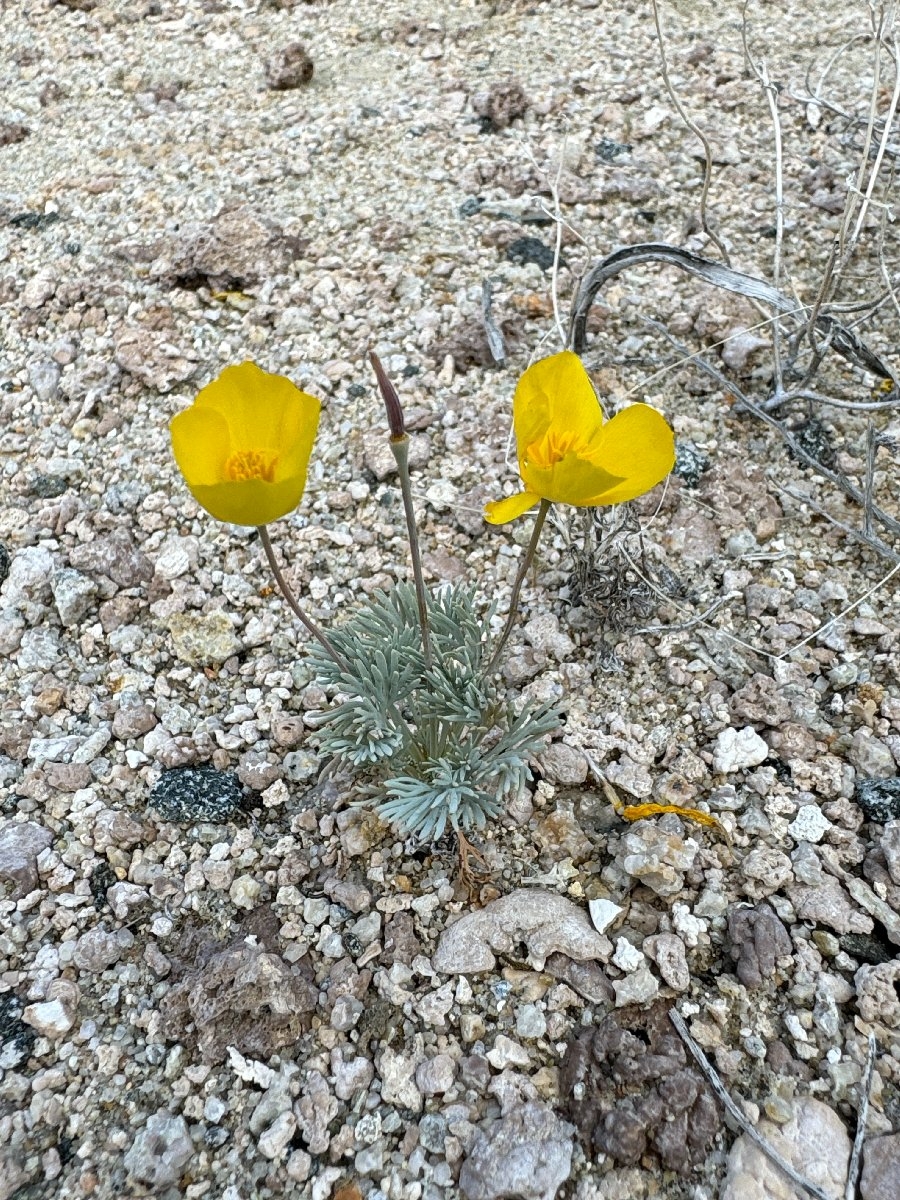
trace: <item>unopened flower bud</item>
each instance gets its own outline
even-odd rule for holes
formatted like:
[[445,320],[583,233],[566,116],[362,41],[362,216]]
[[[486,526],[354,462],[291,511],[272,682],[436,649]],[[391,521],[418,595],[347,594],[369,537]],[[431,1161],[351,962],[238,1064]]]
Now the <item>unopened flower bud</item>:
[[396,389],[388,377],[378,357],[374,352],[370,352],[370,358],[385,405],[390,431],[391,441],[403,441],[407,436],[405,428],[402,407]]

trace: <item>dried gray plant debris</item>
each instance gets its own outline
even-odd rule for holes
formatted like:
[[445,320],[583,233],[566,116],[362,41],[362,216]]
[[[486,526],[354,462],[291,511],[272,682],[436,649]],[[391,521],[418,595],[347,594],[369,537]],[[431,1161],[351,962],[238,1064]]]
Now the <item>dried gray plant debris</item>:
[[207,943],[199,944],[196,965],[188,966],[161,1001],[162,1031],[167,1038],[196,1044],[205,1063],[222,1061],[229,1045],[246,1055],[266,1060],[279,1049],[297,1042],[307,1028],[318,998],[318,991],[302,969],[267,950],[252,937],[215,950]]

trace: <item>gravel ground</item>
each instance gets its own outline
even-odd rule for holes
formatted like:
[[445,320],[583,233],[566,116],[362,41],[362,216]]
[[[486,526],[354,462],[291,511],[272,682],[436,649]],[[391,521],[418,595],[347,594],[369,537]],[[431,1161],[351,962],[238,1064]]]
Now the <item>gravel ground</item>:
[[[740,409],[735,392],[766,399],[775,359],[764,316],[747,301],[652,263],[619,275],[593,307],[585,362],[612,407],[635,394],[663,410],[679,436],[679,468],[596,556],[579,549],[585,526],[560,514],[544,543],[504,668],[511,695],[559,699],[566,723],[536,764],[534,786],[482,840],[491,874],[474,897],[459,883],[454,846],[404,843],[320,775],[312,727],[327,698],[309,674],[294,623],[271,590],[254,533],[217,525],[192,502],[171,461],[166,424],[221,367],[249,357],[323,398],[323,420],[302,508],[272,530],[297,592],[325,627],[371,592],[407,575],[403,517],[366,352],[374,347],[400,388],[413,428],[414,475],[428,581],[469,580],[504,608],[530,526],[487,527],[482,502],[515,489],[506,449],[514,382],[531,358],[558,348],[552,299],[552,181],[566,222],[557,285],[563,311],[589,261],[627,243],[667,241],[718,257],[697,222],[703,153],[666,92],[646,3],[463,3],[416,11],[396,1],[306,4],[276,0],[17,0],[0,11],[0,480],[0,1198],[87,1197],[546,1200],[760,1200],[799,1196],[730,1125],[665,1017],[674,1004],[747,1115],[826,1194],[842,1197],[869,1034],[878,1039],[860,1197],[900,1196],[900,646],[891,529],[787,453],[780,433]],[[784,149],[784,291],[814,300],[862,152],[873,52],[865,4],[788,2],[749,10],[749,45],[778,87]],[[713,143],[710,213],[738,269],[772,280],[776,207],[770,108],[745,62],[738,8],[679,0],[664,11],[672,86]],[[872,495],[883,514],[900,520],[896,415],[811,402],[776,414],[831,471],[864,487],[872,418]],[[849,305],[880,294],[897,258],[877,202],[837,297]],[[628,803],[694,804],[717,816],[722,834],[668,814],[625,825],[589,770],[585,752]],[[878,380],[826,353],[814,387],[844,403],[869,401]],[[897,343],[897,309],[888,301],[857,331],[889,364]],[[494,365],[481,320],[485,279],[508,357]],[[716,366],[718,381],[693,365],[646,318]],[[622,512],[605,515],[593,537],[622,524]],[[802,99],[825,69],[818,106]]]

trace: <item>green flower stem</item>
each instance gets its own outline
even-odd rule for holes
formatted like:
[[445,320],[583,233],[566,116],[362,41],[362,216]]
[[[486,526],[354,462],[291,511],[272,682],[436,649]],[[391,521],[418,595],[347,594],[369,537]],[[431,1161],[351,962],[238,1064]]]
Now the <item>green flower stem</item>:
[[264,524],[256,527],[270,568],[278,586],[287,603],[306,629],[318,642],[343,672],[351,673],[351,668],[344,658],[337,652],[325,634],[319,627],[302,609],[293,594],[277,562],[267,528]]
[[409,438],[405,433],[401,436],[392,436],[389,441],[397,464],[407,525],[411,562],[414,580],[424,656],[426,667],[431,667],[433,659],[427,611],[427,599],[419,549],[418,536],[413,503],[409,469],[408,454]]
[[551,502],[542,498],[529,544],[512,589],[508,617],[499,640],[485,669],[485,674],[489,675],[497,666],[500,656],[512,630],[517,615],[519,598],[525,578],[533,562],[540,536]]

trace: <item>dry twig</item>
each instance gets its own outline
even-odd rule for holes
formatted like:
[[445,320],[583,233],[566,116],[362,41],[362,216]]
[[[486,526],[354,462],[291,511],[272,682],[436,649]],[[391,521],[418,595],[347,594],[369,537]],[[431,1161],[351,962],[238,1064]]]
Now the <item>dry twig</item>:
[[845,1193],[845,1200],[855,1200],[861,1167],[862,1151],[865,1138],[869,1100],[875,1064],[877,1045],[874,1035],[870,1033],[868,1038],[866,1060],[859,1086],[859,1104],[857,1116],[857,1125],[848,1170],[848,1175]]
[[[605,284],[627,268],[649,262],[656,262],[674,266],[715,286],[770,305],[783,315],[787,316],[806,311],[764,280],[729,268],[679,247],[666,243],[642,243],[617,250],[595,263],[581,279],[573,304],[570,318],[569,343],[577,354],[585,349],[587,316],[594,299]],[[837,321],[830,313],[819,313],[815,319],[816,325],[838,354],[879,378],[893,378],[893,373],[850,328]]]
[[[843,475],[829,469],[807,452],[786,428],[740,389],[734,382],[729,380],[701,356],[690,356],[695,363],[727,392],[733,394],[746,409],[778,433],[797,459],[840,488],[843,492],[860,505],[865,503],[864,494]],[[889,532],[900,535],[900,522],[873,504],[872,515]],[[658,322],[645,318],[646,323],[660,332],[682,354],[689,357],[689,352]]]
[[680,101],[669,78],[667,55],[657,0],[651,0],[655,25],[660,52],[660,61],[662,77],[669,96],[680,117],[687,127],[701,142],[704,154],[704,174],[699,206],[699,216],[702,229],[718,249],[726,266],[730,265],[730,258],[725,245],[709,225],[707,209],[708,195],[712,177],[713,160],[711,146],[707,137],[686,111]]
[[828,1193],[802,1175],[774,1148],[766,1140],[748,1120],[725,1087],[716,1071],[690,1033],[684,1020],[674,1007],[668,1012],[672,1023],[700,1068],[716,1095],[728,1113],[743,1131],[778,1168],[796,1185],[818,1200],[832,1200]]

